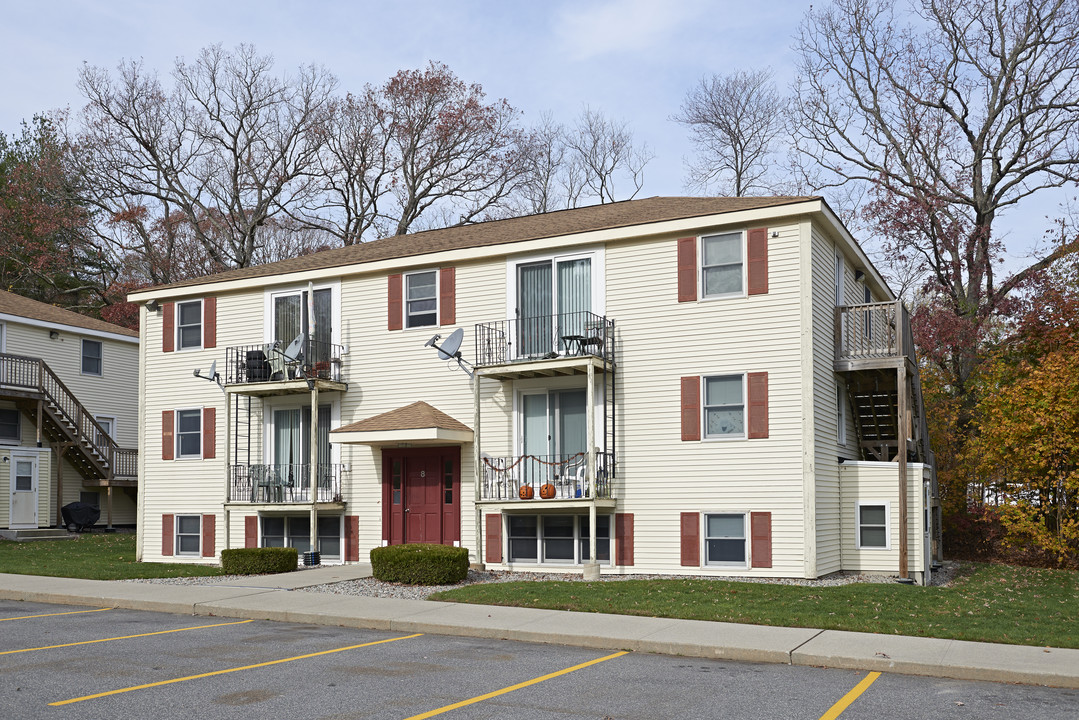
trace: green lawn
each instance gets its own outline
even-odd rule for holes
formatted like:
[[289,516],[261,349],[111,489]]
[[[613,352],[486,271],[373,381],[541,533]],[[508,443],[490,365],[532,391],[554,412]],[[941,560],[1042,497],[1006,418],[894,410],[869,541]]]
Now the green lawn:
[[223,571],[218,567],[184,564],[135,562],[135,534],[84,534],[75,539],[65,540],[42,540],[23,542],[0,540],[0,573],[9,573],[107,580],[167,577],[220,575]]
[[519,582],[473,585],[432,595],[435,600],[554,609],[870,632],[1031,645],[1079,648],[1079,572],[978,564],[965,564],[951,587],[924,587],[895,584],[854,584],[836,587],[806,587],[721,581],[704,579],[634,580],[611,582]]

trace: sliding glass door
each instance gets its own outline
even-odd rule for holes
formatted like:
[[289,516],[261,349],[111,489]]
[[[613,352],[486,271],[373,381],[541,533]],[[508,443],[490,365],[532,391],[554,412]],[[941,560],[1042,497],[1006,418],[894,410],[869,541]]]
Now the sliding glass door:
[[517,270],[517,310],[519,355],[523,357],[540,357],[565,350],[564,336],[583,334],[585,312],[592,310],[591,257],[556,259],[520,264]]

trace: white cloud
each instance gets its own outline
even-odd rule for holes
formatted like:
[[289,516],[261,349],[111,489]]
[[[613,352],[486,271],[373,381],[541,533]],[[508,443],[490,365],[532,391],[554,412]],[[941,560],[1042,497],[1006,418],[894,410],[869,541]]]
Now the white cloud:
[[607,0],[589,5],[577,3],[560,11],[555,22],[555,32],[571,59],[580,61],[607,54],[643,52],[665,43],[676,30],[693,20],[704,12],[707,4],[697,0]]

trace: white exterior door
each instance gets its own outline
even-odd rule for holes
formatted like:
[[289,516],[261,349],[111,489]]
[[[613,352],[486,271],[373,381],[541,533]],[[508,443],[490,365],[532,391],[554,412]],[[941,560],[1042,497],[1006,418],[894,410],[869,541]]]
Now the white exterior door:
[[38,523],[38,461],[36,455],[23,455],[12,453],[10,466],[11,478],[10,528],[14,529],[25,528],[36,528]]

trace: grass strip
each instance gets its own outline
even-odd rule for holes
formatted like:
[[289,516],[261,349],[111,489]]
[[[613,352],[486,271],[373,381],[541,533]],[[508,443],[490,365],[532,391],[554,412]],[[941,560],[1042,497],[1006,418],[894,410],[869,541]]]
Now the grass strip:
[[1079,648],[1079,574],[1073,571],[965,563],[950,587],[924,587],[895,584],[858,583],[831,587],[811,587],[701,579],[667,579],[588,582],[574,581],[529,581],[472,585],[431,595],[432,600],[563,610],[856,631],[1028,645]]
[[106,580],[222,575],[221,567],[178,563],[141,563],[135,561],[136,541],[135,535],[126,533],[102,534],[81,534],[75,539],[53,540],[39,540],[20,542],[0,540],[0,573],[8,573]]

